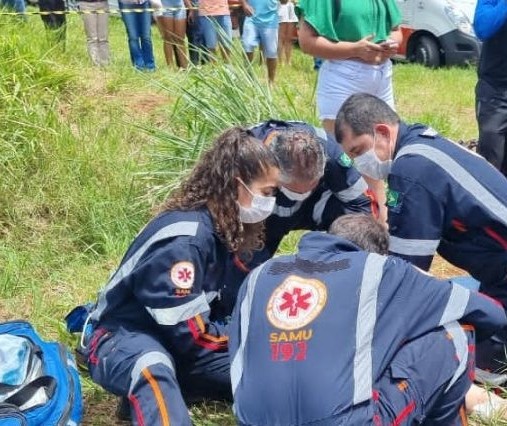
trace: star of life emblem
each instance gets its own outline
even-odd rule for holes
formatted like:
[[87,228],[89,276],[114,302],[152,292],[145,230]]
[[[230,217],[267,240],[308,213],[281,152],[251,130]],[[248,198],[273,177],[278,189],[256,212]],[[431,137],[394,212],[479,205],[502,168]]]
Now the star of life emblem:
[[314,279],[306,279],[295,275],[291,275],[285,279],[283,283],[274,290],[269,300],[266,311],[268,319],[273,326],[285,330],[294,330],[305,326],[311,322],[319,315],[326,303],[327,299],[327,288],[321,281]]
[[195,274],[194,265],[190,262],[186,261],[182,261],[173,265],[170,272],[170,276],[173,283],[178,287],[184,289],[188,289],[192,287],[194,282]]

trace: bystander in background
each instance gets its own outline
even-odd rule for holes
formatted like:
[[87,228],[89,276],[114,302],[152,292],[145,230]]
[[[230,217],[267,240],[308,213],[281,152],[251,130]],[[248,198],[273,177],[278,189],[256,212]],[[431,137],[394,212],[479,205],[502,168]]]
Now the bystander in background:
[[507,176],[507,37],[507,2],[503,0],[478,0],[474,20],[474,28],[477,35],[483,42],[478,71],[478,82],[476,88],[476,113],[479,130],[479,140],[478,151],[483,156],[494,166]]
[[296,33],[296,24],[298,20],[295,11],[294,4],[289,0],[280,0],[279,11],[278,10],[279,22],[278,56],[281,63],[285,62],[286,64],[290,65],[291,61],[293,45],[293,38]]
[[108,35],[108,31],[109,9],[107,0],[80,0],[78,4],[80,11],[85,13],[82,15],[87,42],[87,48],[88,54],[92,62],[96,66],[105,66],[109,64],[110,58]]

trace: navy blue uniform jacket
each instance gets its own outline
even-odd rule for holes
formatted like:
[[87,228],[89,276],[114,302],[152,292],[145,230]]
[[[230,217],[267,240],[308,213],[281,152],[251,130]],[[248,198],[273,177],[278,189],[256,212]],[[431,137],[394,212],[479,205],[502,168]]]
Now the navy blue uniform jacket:
[[507,179],[482,157],[438,135],[434,130],[421,125],[408,126],[402,123],[400,125],[393,165],[388,180],[387,206],[390,237],[390,252],[403,258],[426,270],[430,267],[435,252],[454,265],[465,270],[482,283],[484,291],[497,295],[492,287],[507,282]]
[[[230,340],[231,373],[235,413],[242,424],[255,425],[302,425],[330,418],[360,404],[371,401],[374,383],[379,379],[403,343],[441,326],[460,332],[452,337],[456,348],[460,344],[468,345],[464,332],[455,321],[461,319],[474,325],[484,337],[507,324],[506,314],[499,303],[480,293],[472,292],[448,281],[440,281],[417,270],[413,265],[393,256],[386,257],[361,251],[354,245],[333,235],[311,232],[301,238],[298,255],[276,257],[252,271],[241,287],[231,322]],[[467,358],[462,358],[456,375],[466,372]]]

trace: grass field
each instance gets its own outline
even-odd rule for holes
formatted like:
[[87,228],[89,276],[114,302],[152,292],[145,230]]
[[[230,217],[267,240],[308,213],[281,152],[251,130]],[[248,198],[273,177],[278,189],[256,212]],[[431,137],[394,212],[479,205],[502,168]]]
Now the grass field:
[[[110,39],[114,63],[106,69],[93,68],[87,58],[82,24],[78,16],[72,15],[69,20],[66,50],[50,46],[39,16],[29,16],[25,22],[10,17],[0,16],[0,192],[0,320],[24,318],[33,322],[43,336],[73,344],[62,323],[63,316],[75,305],[91,300],[117,264],[133,237],[150,217],[154,208],[189,167],[209,140],[222,129],[233,124],[250,123],[273,117],[301,119],[317,124],[314,94],[316,74],[312,69],[312,59],[296,51],[292,67],[280,67],[274,91],[268,90],[263,67],[244,68],[240,57],[228,68],[219,64],[185,72],[167,69],[164,64],[160,38],[154,26],[153,37],[158,69],[152,74],[139,73],[131,67],[122,22],[116,18],[110,19]],[[393,69],[397,108],[404,119],[430,124],[450,138],[467,140],[476,137],[473,94],[476,77],[474,69],[445,69],[433,70],[400,63]],[[116,425],[113,399],[83,377],[87,425]],[[194,407],[192,411],[196,425],[234,425],[228,406],[209,404]],[[438,261],[433,271],[440,276],[455,274],[455,270]],[[297,238],[292,235],[282,249],[290,252]]]

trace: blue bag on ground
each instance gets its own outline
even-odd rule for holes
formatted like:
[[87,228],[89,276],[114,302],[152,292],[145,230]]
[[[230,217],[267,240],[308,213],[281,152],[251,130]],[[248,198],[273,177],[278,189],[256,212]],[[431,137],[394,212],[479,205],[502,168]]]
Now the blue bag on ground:
[[30,323],[23,321],[0,323],[0,426],[69,426],[78,425],[82,418],[82,401],[80,381],[73,357],[64,345],[57,342],[47,342],[41,339]]

